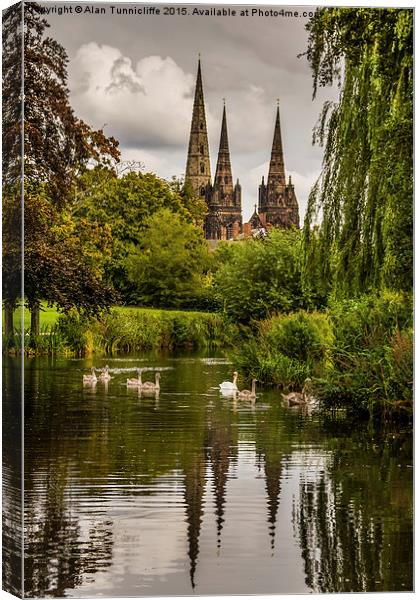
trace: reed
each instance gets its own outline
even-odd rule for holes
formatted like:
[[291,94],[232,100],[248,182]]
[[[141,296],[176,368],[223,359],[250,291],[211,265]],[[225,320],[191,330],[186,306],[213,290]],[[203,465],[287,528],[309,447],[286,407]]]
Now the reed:
[[59,327],[65,338],[69,347],[77,354],[82,355],[89,351],[107,353],[146,351],[164,349],[168,350],[181,349],[222,348],[232,344],[237,334],[237,328],[220,315],[213,313],[159,310],[130,307],[124,308],[119,307],[112,310],[100,319],[88,320],[75,314],[59,317]]

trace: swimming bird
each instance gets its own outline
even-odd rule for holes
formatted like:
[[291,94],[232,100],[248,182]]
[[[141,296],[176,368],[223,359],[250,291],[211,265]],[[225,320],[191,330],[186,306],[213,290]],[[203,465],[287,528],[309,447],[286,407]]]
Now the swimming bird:
[[233,372],[233,380],[232,382],[228,381],[225,381],[220,384],[219,387],[222,392],[236,391],[238,390],[236,382],[237,382],[238,373],[236,372],[237,371]]
[[141,387],[142,385],[141,373],[141,369],[139,368],[137,368],[138,379],[133,378],[129,379],[127,379],[127,386],[134,386]]
[[91,375],[84,374],[83,377],[83,384],[96,384],[97,382],[97,378],[94,367],[92,367],[91,370]]
[[310,385],[312,380],[310,378],[306,378],[301,392],[292,392],[286,395],[282,394],[283,399],[291,406],[304,405],[314,400],[313,396],[308,393]]
[[109,373],[109,369],[108,365],[106,365],[103,372],[100,373],[99,378],[100,381],[108,381],[111,379],[111,375]]
[[251,391],[249,390],[243,390],[239,392],[238,391],[237,397],[238,399],[247,400],[255,400],[256,396],[256,379],[252,379],[252,386]]
[[160,389],[160,373],[156,371],[155,379],[155,383],[147,381],[142,384],[141,387],[142,392],[153,391],[159,391]]

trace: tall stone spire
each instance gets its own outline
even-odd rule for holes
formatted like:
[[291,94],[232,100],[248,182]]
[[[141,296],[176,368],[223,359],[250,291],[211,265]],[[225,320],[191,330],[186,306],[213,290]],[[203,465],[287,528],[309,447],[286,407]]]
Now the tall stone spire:
[[192,117],[187,161],[185,179],[186,183],[190,184],[194,192],[199,196],[205,198],[207,186],[211,183],[211,170],[205,110],[203,89],[201,71],[201,61],[199,57]]
[[272,148],[270,164],[267,185],[273,184],[285,186],[286,182],[285,175],[284,161],[282,145],[280,121],[279,104],[278,102],[277,109],[276,118]]
[[218,158],[214,183],[213,187],[209,191],[209,195],[206,199],[208,204],[209,210],[205,220],[205,234],[207,239],[221,239],[225,240],[234,239],[239,235],[242,224],[241,205],[241,187],[238,180],[234,187],[231,167],[227,128],[226,107],[224,101]]
[[222,191],[224,196],[233,193],[233,182],[231,168],[229,147],[228,138],[226,114],[226,107],[224,102],[223,111],[222,122],[220,140],[218,157],[215,177],[214,188],[218,188]]
[[299,228],[299,207],[292,182],[290,177],[287,185],[286,182],[280,123],[279,101],[277,101],[277,106],[276,117],[270,163],[267,183],[264,183],[264,176],[259,187],[258,201],[259,217],[265,226],[272,226],[286,228],[294,226]]

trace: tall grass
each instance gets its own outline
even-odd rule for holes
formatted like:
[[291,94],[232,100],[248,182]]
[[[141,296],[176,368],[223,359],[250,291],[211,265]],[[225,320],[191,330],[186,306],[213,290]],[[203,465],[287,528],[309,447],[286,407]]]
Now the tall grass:
[[8,336],[3,335],[2,343],[4,352],[11,354],[19,354],[23,352],[28,355],[33,354],[46,354],[50,355],[58,353],[66,353],[66,344],[65,339],[62,333],[59,329],[58,325],[48,325],[46,324],[41,326],[39,335],[31,335],[30,328],[25,328],[23,332],[19,329],[15,328],[13,333]]
[[115,308],[100,319],[89,321],[75,314],[60,317],[58,326],[67,343],[72,350],[79,355],[91,352],[110,353],[144,351],[164,349],[172,350],[177,348],[192,349],[225,347],[231,344],[237,333],[236,327],[220,315],[213,313],[174,311],[134,308]]

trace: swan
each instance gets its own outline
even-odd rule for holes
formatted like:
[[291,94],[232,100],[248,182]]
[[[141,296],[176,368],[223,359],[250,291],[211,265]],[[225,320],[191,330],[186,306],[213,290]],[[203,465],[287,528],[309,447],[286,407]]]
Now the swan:
[[91,370],[91,375],[84,374],[83,377],[83,384],[96,384],[97,382],[97,378],[94,367],[92,367]]
[[109,369],[108,365],[106,365],[103,372],[101,374],[100,372],[99,379],[101,381],[108,381],[111,379],[111,375],[109,373]]
[[314,401],[314,397],[308,394],[308,389],[311,383],[311,378],[306,378],[301,392],[292,392],[286,395],[282,394],[283,399],[290,405],[293,406],[300,405],[304,405],[310,402]]
[[141,369],[139,368],[137,368],[138,379],[133,378],[129,379],[127,379],[127,386],[134,386],[141,387],[142,385],[141,373]]
[[235,372],[233,372],[233,380],[232,382],[228,381],[225,381],[220,384],[219,387],[222,392],[234,391],[238,390],[236,382],[237,380],[238,374],[235,370]]
[[156,371],[155,379],[155,383],[147,381],[142,384],[141,387],[142,392],[153,391],[159,391],[160,389],[160,382],[159,384],[160,378],[160,373]]
[[237,397],[238,399],[247,400],[255,400],[256,396],[256,379],[252,379],[252,386],[251,391],[249,390],[243,390],[239,392],[238,391]]

